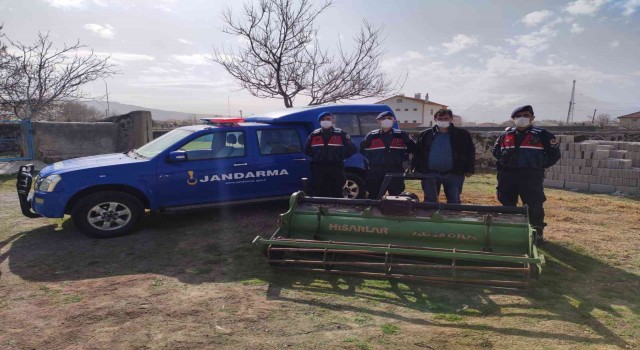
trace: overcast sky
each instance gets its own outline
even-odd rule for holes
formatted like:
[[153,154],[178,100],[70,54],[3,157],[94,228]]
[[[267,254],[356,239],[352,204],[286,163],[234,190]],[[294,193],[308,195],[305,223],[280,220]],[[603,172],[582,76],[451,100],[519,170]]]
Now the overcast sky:
[[[510,1],[335,0],[335,4],[320,17],[317,23],[320,46],[334,48],[339,37],[345,44],[356,34],[363,19],[384,27],[385,49],[383,68],[393,78],[409,75],[402,90],[407,96],[428,93],[432,101],[448,105],[458,114],[469,120],[498,122],[507,119],[512,109],[523,104],[532,104],[539,119],[566,119],[573,79],[577,80],[574,117],[576,121],[587,120],[594,110],[616,116],[640,111],[640,0]],[[106,80],[110,100],[153,108],[194,113],[238,114],[240,109],[248,115],[283,108],[281,100],[265,100],[253,97],[239,88],[222,68],[209,60],[214,46],[239,44],[237,38],[222,33],[221,12],[230,7],[238,15],[243,6],[240,0],[0,0],[0,20],[9,39],[32,42],[39,32],[49,32],[55,44],[72,43],[78,40],[100,55],[111,55],[121,74]],[[101,81],[87,86],[86,90],[94,95],[104,95],[105,83]],[[300,98],[295,105],[305,105]]]

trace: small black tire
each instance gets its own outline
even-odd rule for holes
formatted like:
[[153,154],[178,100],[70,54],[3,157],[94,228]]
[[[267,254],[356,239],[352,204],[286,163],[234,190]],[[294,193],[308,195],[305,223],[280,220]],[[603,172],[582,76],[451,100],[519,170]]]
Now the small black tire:
[[364,198],[365,194],[365,189],[364,182],[363,178],[359,175],[355,173],[351,172],[346,172],[346,179],[345,184],[343,187],[343,198],[356,199],[360,199]]
[[399,196],[407,197],[412,199],[418,202],[419,202],[419,198],[417,194],[411,192],[405,191],[401,193],[400,194]]
[[109,238],[121,236],[128,234],[133,230],[144,214],[144,208],[140,201],[134,196],[125,192],[113,191],[105,191],[93,193],[80,199],[73,208],[71,214],[74,223],[80,232],[90,237],[97,238]]

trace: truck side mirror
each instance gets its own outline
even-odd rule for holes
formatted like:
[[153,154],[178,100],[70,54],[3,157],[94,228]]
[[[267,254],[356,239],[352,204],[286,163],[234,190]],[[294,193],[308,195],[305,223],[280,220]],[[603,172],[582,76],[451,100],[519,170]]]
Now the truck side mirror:
[[182,162],[188,160],[188,157],[186,151],[182,150],[176,150],[178,151],[173,151],[169,154],[168,158],[168,162]]

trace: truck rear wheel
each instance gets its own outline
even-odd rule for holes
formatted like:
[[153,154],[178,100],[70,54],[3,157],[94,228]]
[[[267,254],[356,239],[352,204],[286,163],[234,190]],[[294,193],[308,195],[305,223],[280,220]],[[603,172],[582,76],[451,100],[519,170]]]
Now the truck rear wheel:
[[127,193],[121,192],[110,191],[106,192],[99,192],[91,194],[79,200],[72,210],[72,218],[79,231],[88,236],[96,238],[110,238],[125,235],[131,232],[141,218],[144,212],[144,208],[137,198]]
[[346,172],[346,181],[343,187],[343,197],[346,198],[355,199],[364,198],[365,192],[364,185],[364,181],[361,176],[352,172]]

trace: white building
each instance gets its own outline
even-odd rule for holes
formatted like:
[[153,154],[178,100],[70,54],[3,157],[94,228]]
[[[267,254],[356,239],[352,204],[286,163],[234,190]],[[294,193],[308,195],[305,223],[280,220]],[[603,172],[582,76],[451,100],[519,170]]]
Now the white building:
[[[386,104],[393,110],[397,120],[400,124],[400,128],[407,129],[418,127],[428,127],[433,126],[433,115],[440,109],[449,107],[429,100],[428,93],[423,100],[420,93],[416,93],[413,98],[404,96],[403,94],[390,97],[386,99],[376,102],[376,104]],[[461,126],[461,118],[458,116],[454,116],[453,124]]]
[[618,117],[620,125],[619,128],[624,129],[640,129],[640,112],[637,112],[626,115],[625,115]]

